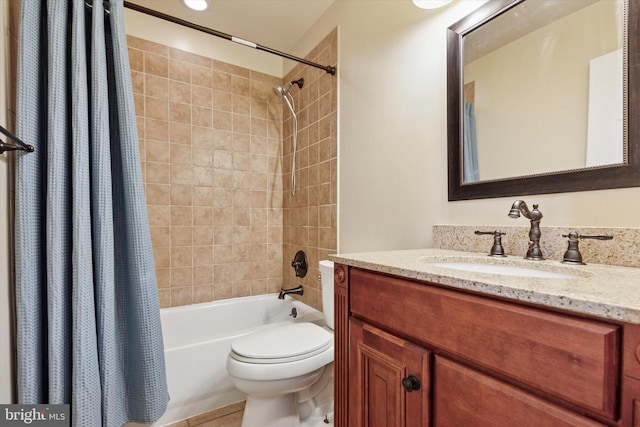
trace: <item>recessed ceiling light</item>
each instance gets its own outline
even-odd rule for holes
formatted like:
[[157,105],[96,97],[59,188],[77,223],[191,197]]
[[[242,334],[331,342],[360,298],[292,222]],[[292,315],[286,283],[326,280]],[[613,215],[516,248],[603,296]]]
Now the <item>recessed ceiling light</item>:
[[453,0],[413,0],[413,3],[418,7],[424,9],[435,9],[443,6],[451,2]]
[[208,4],[206,0],[183,0],[186,6],[194,10],[198,11],[202,11],[208,8]]

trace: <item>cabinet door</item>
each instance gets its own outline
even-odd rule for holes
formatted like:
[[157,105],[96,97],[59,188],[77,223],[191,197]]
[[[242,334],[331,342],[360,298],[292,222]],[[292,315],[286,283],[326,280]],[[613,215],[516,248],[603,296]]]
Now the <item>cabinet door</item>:
[[542,400],[510,385],[501,382],[491,377],[437,355],[434,363],[433,386],[433,427],[491,426],[496,427],[533,427],[550,426],[557,427],[582,426],[587,427],[604,426],[599,423]]
[[430,391],[429,370],[430,361],[429,352],[422,348],[355,319],[349,319],[350,336],[349,423],[349,427],[420,427],[429,425],[429,405]]

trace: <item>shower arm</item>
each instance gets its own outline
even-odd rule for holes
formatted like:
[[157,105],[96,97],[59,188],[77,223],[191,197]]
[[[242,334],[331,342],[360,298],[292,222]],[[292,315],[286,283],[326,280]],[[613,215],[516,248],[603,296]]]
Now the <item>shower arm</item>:
[[269,53],[310,66],[324,70],[327,74],[336,75],[336,67],[328,65],[326,66],[301,58],[237,37],[206,27],[166,14],[126,1],[123,2],[124,7],[161,19],[215,36],[221,38],[252,48]]

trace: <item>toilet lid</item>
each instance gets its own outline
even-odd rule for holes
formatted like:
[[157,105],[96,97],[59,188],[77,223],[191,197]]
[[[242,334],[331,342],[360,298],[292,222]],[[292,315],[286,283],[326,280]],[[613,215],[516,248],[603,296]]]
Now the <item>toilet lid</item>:
[[275,360],[280,359],[295,358],[322,350],[331,344],[332,334],[316,324],[304,322],[271,328],[244,336],[236,340],[231,344],[231,348],[234,353],[242,358]]

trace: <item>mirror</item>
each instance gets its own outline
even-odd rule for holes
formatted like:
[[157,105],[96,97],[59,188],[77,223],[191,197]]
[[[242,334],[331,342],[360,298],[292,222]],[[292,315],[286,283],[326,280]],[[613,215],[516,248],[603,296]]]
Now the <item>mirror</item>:
[[582,0],[577,2],[552,0],[492,0],[448,29],[448,161],[449,200],[458,200],[640,186],[640,144],[637,124],[625,119],[638,114],[638,95],[639,47],[635,36],[638,26],[640,2],[621,0]]

